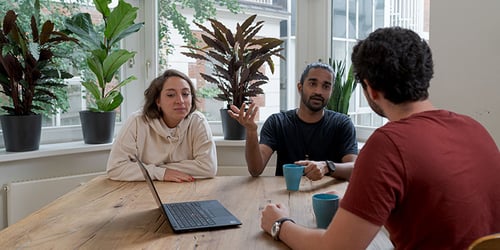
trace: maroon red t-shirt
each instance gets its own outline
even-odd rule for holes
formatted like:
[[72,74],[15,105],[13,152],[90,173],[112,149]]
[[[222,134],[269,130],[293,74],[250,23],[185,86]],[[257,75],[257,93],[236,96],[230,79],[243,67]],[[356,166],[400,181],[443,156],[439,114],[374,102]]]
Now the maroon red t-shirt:
[[341,207],[368,221],[377,225],[386,225],[396,249],[464,249],[474,240],[484,235],[500,231],[500,153],[497,146],[489,134],[479,123],[468,117],[444,110],[437,110],[419,113],[402,120],[388,123],[374,132],[362,149],[356,161],[353,173],[345,195],[341,203]]

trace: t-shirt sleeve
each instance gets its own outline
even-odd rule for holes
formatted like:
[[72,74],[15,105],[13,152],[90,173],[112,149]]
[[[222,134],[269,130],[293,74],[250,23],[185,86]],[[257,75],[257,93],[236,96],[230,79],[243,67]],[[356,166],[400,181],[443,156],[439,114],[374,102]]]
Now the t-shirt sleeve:
[[344,156],[348,154],[358,154],[358,147],[355,127],[350,118],[346,117],[341,124],[338,125],[342,128],[338,130],[341,131],[341,140],[343,143],[342,151],[342,155]]
[[264,144],[268,146],[274,151],[276,151],[278,146],[278,142],[276,132],[276,125],[277,127],[276,120],[277,119],[276,115],[271,115],[265,122],[261,129],[260,134],[260,144]]
[[401,157],[397,148],[387,135],[379,131],[375,131],[370,137],[361,151],[356,161],[352,176],[345,194],[341,202],[341,207],[354,214],[376,225],[384,225],[391,213],[402,198],[404,191],[404,174]]

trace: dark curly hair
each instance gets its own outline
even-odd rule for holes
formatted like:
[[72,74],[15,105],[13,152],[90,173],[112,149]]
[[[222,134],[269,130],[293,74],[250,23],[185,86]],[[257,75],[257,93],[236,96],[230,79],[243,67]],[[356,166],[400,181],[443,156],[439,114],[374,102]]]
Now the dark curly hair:
[[365,89],[366,87],[365,83],[361,80],[367,79],[373,89],[383,92],[385,98],[394,103],[398,104],[409,101],[416,101],[428,99],[428,93],[429,83],[433,75],[433,63],[431,50],[427,43],[417,34],[411,30],[398,27],[390,27],[388,28],[381,28],[374,31],[365,39],[360,41],[354,46],[351,59],[353,64],[355,76]]
[[188,76],[181,72],[177,70],[173,69],[168,69],[160,76],[154,79],[144,93],[145,98],[145,102],[143,108],[143,112],[144,116],[150,119],[157,119],[162,117],[162,113],[157,106],[156,101],[159,97],[162,90],[165,82],[168,78],[176,76],[181,78],[188,82],[190,88],[191,96],[191,108],[189,114],[193,113],[197,108],[197,102],[196,91],[193,83]]

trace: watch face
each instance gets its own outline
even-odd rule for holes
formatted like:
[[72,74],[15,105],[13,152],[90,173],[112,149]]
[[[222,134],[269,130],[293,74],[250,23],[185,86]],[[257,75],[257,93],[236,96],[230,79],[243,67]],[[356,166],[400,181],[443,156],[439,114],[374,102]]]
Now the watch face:
[[277,222],[275,222],[272,227],[271,230],[271,236],[274,238],[276,238],[277,234],[279,230],[279,223]]

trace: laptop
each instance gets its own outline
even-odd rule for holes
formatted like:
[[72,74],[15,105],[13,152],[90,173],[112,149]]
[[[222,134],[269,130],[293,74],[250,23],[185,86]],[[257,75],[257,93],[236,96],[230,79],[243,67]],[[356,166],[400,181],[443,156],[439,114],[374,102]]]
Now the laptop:
[[144,165],[136,155],[134,158],[137,162],[151,191],[152,194],[162,213],[170,224],[175,233],[180,233],[192,231],[203,231],[233,227],[237,227],[243,223],[239,220],[231,213],[217,200],[206,200],[172,203],[163,203],[160,198],[152,180]]

